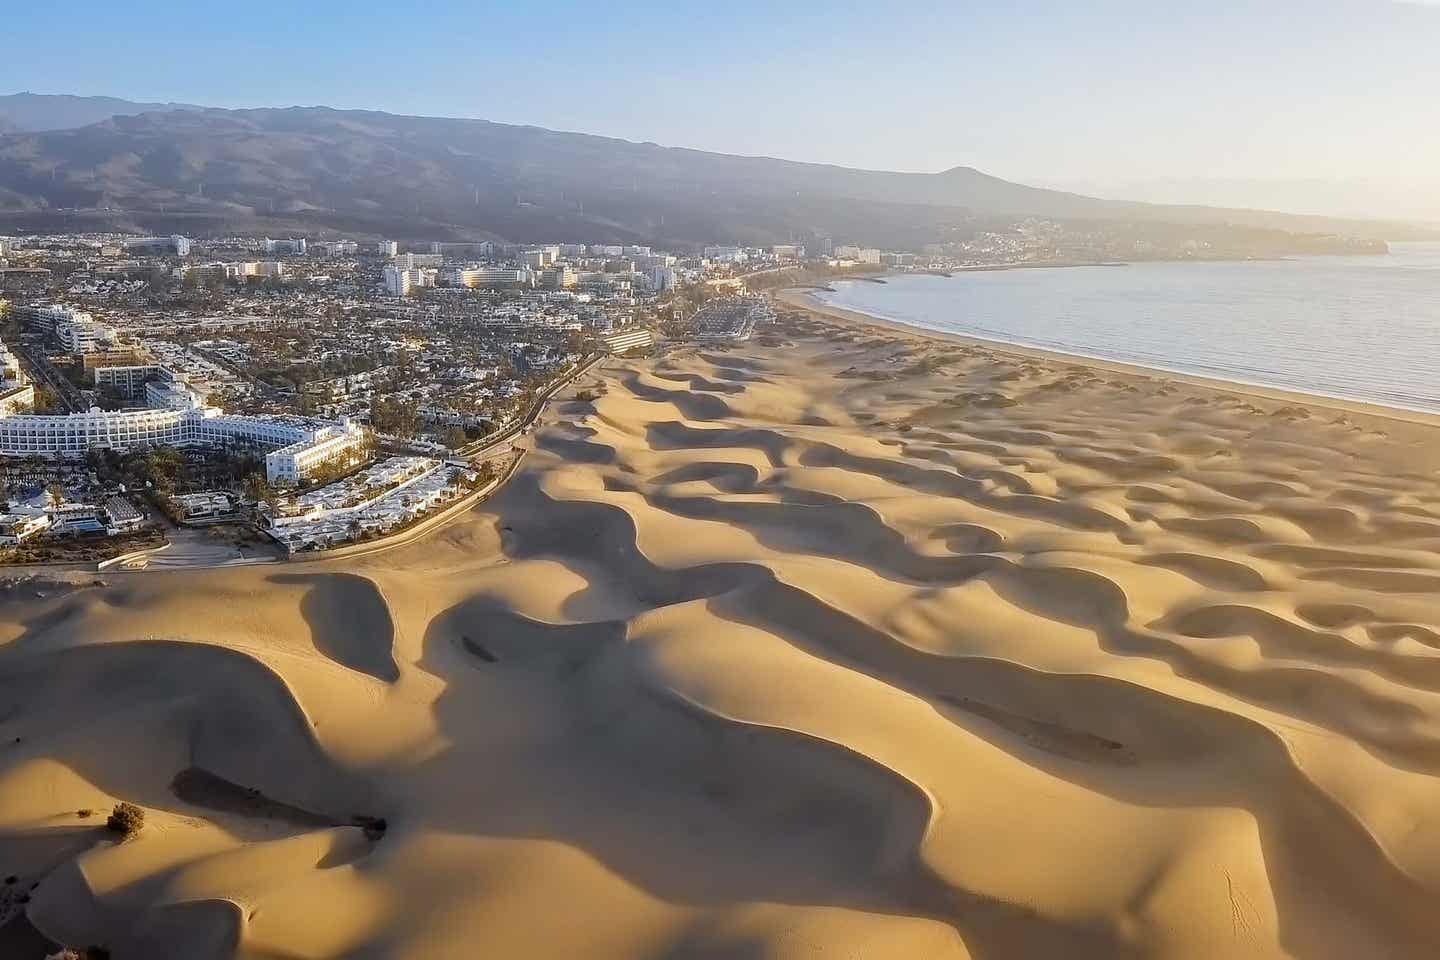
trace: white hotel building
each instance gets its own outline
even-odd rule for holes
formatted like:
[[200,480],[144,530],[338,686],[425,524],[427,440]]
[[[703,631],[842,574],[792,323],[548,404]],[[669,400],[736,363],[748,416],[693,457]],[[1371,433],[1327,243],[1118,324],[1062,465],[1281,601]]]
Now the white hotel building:
[[115,329],[96,320],[90,313],[58,305],[42,305],[17,306],[13,311],[17,317],[57,338],[63,347],[75,354],[93,352],[115,341],[117,337]]
[[8,349],[4,343],[0,341],[0,418],[32,409],[34,402],[34,389],[24,374],[17,359]]
[[322,465],[360,455],[368,442],[367,432],[346,418],[336,423],[297,417],[255,417],[225,414],[218,408],[204,405],[200,397],[181,381],[161,379],[145,383],[147,399],[154,407],[108,411],[93,408],[87,412],[62,415],[13,414],[0,406],[0,456],[82,459],[92,447],[125,450],[146,446],[213,446],[232,445],[272,449],[266,456],[267,480],[279,484],[294,484],[306,478]]
[[267,479],[271,484],[293,485],[312,475],[321,467],[356,455],[365,442],[364,433],[346,418],[334,425],[313,430],[294,442],[268,453],[265,458]]
[[117,339],[115,329],[95,320],[88,314],[80,313],[75,319],[57,324],[56,334],[62,346],[71,353],[78,354],[95,352],[115,343]]
[[394,265],[384,267],[383,280],[386,292],[395,296],[408,296],[412,289],[436,286],[437,270],[424,268],[404,269]]
[[147,383],[166,378],[167,370],[158,364],[128,364],[124,365],[109,365],[97,367],[93,371],[96,388],[110,388],[123,398],[128,400],[137,399],[144,396]]
[[533,286],[535,282],[535,275],[530,269],[483,267],[470,267],[453,270],[449,276],[449,281],[452,285],[473,288],[481,287],[488,288]]

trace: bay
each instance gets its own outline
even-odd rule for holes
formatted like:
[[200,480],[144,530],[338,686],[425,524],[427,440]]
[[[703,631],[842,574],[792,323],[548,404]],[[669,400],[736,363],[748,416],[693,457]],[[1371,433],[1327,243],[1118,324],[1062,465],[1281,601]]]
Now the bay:
[[948,277],[912,273],[887,277],[885,283],[841,281],[817,296],[825,303],[916,327],[1251,384],[1440,413],[1440,243],[1396,243],[1388,256],[1320,257],[1271,261],[1138,263],[1126,265],[961,272]]

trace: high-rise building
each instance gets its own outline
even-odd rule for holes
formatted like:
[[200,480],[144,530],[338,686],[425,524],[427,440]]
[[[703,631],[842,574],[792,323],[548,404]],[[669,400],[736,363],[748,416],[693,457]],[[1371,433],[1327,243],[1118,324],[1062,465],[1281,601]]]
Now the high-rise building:
[[15,314],[32,328],[37,329],[53,336],[64,349],[77,354],[95,351],[116,340],[116,331],[111,327],[99,322],[89,313],[62,306],[41,304],[16,307]]
[[383,279],[386,291],[395,296],[408,296],[414,289],[435,286],[436,271],[432,269],[402,269],[394,264],[384,268]]
[[490,241],[437,241],[430,244],[430,253],[439,255],[454,257],[475,257],[488,259],[494,255],[496,245]]
[[703,248],[702,255],[707,259],[725,262],[736,262],[746,259],[746,254],[739,246],[711,245]]
[[631,258],[635,269],[641,272],[645,272],[657,267],[672,266],[675,262],[676,258],[672,255],[651,253],[647,255],[636,255]]
[[161,254],[172,253],[176,256],[181,257],[189,256],[192,250],[192,240],[179,235],[173,235],[169,237],[145,237],[128,239],[124,241],[125,252]]
[[115,342],[116,334],[115,329],[97,321],[88,313],[77,313],[71,320],[59,322],[56,326],[56,335],[62,347],[74,354],[82,354],[102,349]]
[[471,288],[496,288],[526,286],[533,284],[533,274],[527,269],[479,267],[456,270],[450,274],[449,282],[456,286]]
[[378,255],[384,257],[394,257],[398,252],[398,242],[391,240],[382,240],[377,243],[376,248]]
[[307,251],[307,240],[303,238],[281,239],[273,239],[266,237],[263,242],[263,249],[266,254],[281,255],[289,254],[304,255]]
[[410,293],[411,287],[410,271],[398,265],[389,265],[383,269],[383,281],[386,292],[394,296],[406,296]]
[[427,268],[437,268],[441,266],[444,257],[440,254],[424,254],[407,253],[398,255],[394,258],[393,265],[405,270],[411,270]]
[[541,278],[541,285],[551,289],[567,289],[575,286],[577,278],[575,271],[567,265],[557,265],[545,271]]
[[865,248],[853,245],[842,245],[835,248],[835,255],[840,258],[852,260],[868,264],[879,264],[881,260],[881,250],[873,248]]
[[321,241],[310,246],[308,252],[315,255],[334,257],[344,257],[357,255],[360,246],[354,241],[344,240],[336,240],[334,241]]

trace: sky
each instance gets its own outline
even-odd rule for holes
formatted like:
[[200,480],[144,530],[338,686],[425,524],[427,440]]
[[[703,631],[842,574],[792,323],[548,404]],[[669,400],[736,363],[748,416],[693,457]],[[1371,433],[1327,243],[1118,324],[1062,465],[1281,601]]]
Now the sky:
[[139,100],[174,100],[223,107],[313,105],[489,119],[706,149],[873,168],[932,172],[963,164],[1021,182],[1148,199],[1223,202],[1226,195],[1283,195],[1286,207],[1327,205],[1326,211],[1440,217],[1440,0],[1227,0],[1187,5],[1149,0],[908,4],[849,1],[784,5],[776,0],[500,3],[441,0],[411,3],[311,0],[263,9],[168,0],[71,0],[64,5],[19,3],[7,10],[0,42],[0,92],[104,94]]

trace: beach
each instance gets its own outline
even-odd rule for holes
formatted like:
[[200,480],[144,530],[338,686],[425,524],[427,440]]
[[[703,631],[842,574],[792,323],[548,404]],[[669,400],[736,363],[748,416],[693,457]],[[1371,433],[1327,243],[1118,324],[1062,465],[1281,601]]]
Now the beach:
[[1069,269],[1038,267],[937,276],[925,271],[893,274],[882,283],[837,282],[812,294],[827,307],[882,317],[917,328],[1057,352],[1075,358],[1127,363],[1144,368],[1438,414],[1440,403],[1433,386],[1440,378],[1440,326],[1440,244],[1398,242],[1388,256],[1295,257],[1283,260],[1136,262],[1119,267],[1076,266]]
[[[564,390],[539,420],[522,467],[496,495],[427,537],[379,554],[296,565],[77,576],[0,592],[0,876],[10,876],[0,913],[60,944],[109,944],[115,957],[370,958],[496,957],[731,958],[1417,958],[1440,945],[1440,503],[1440,424],[1434,416],[1057,355],[890,325],[785,293],[777,322],[740,345],[668,345],[653,359],[611,359]],[[119,800],[144,808],[145,828],[122,843],[102,822]]]

